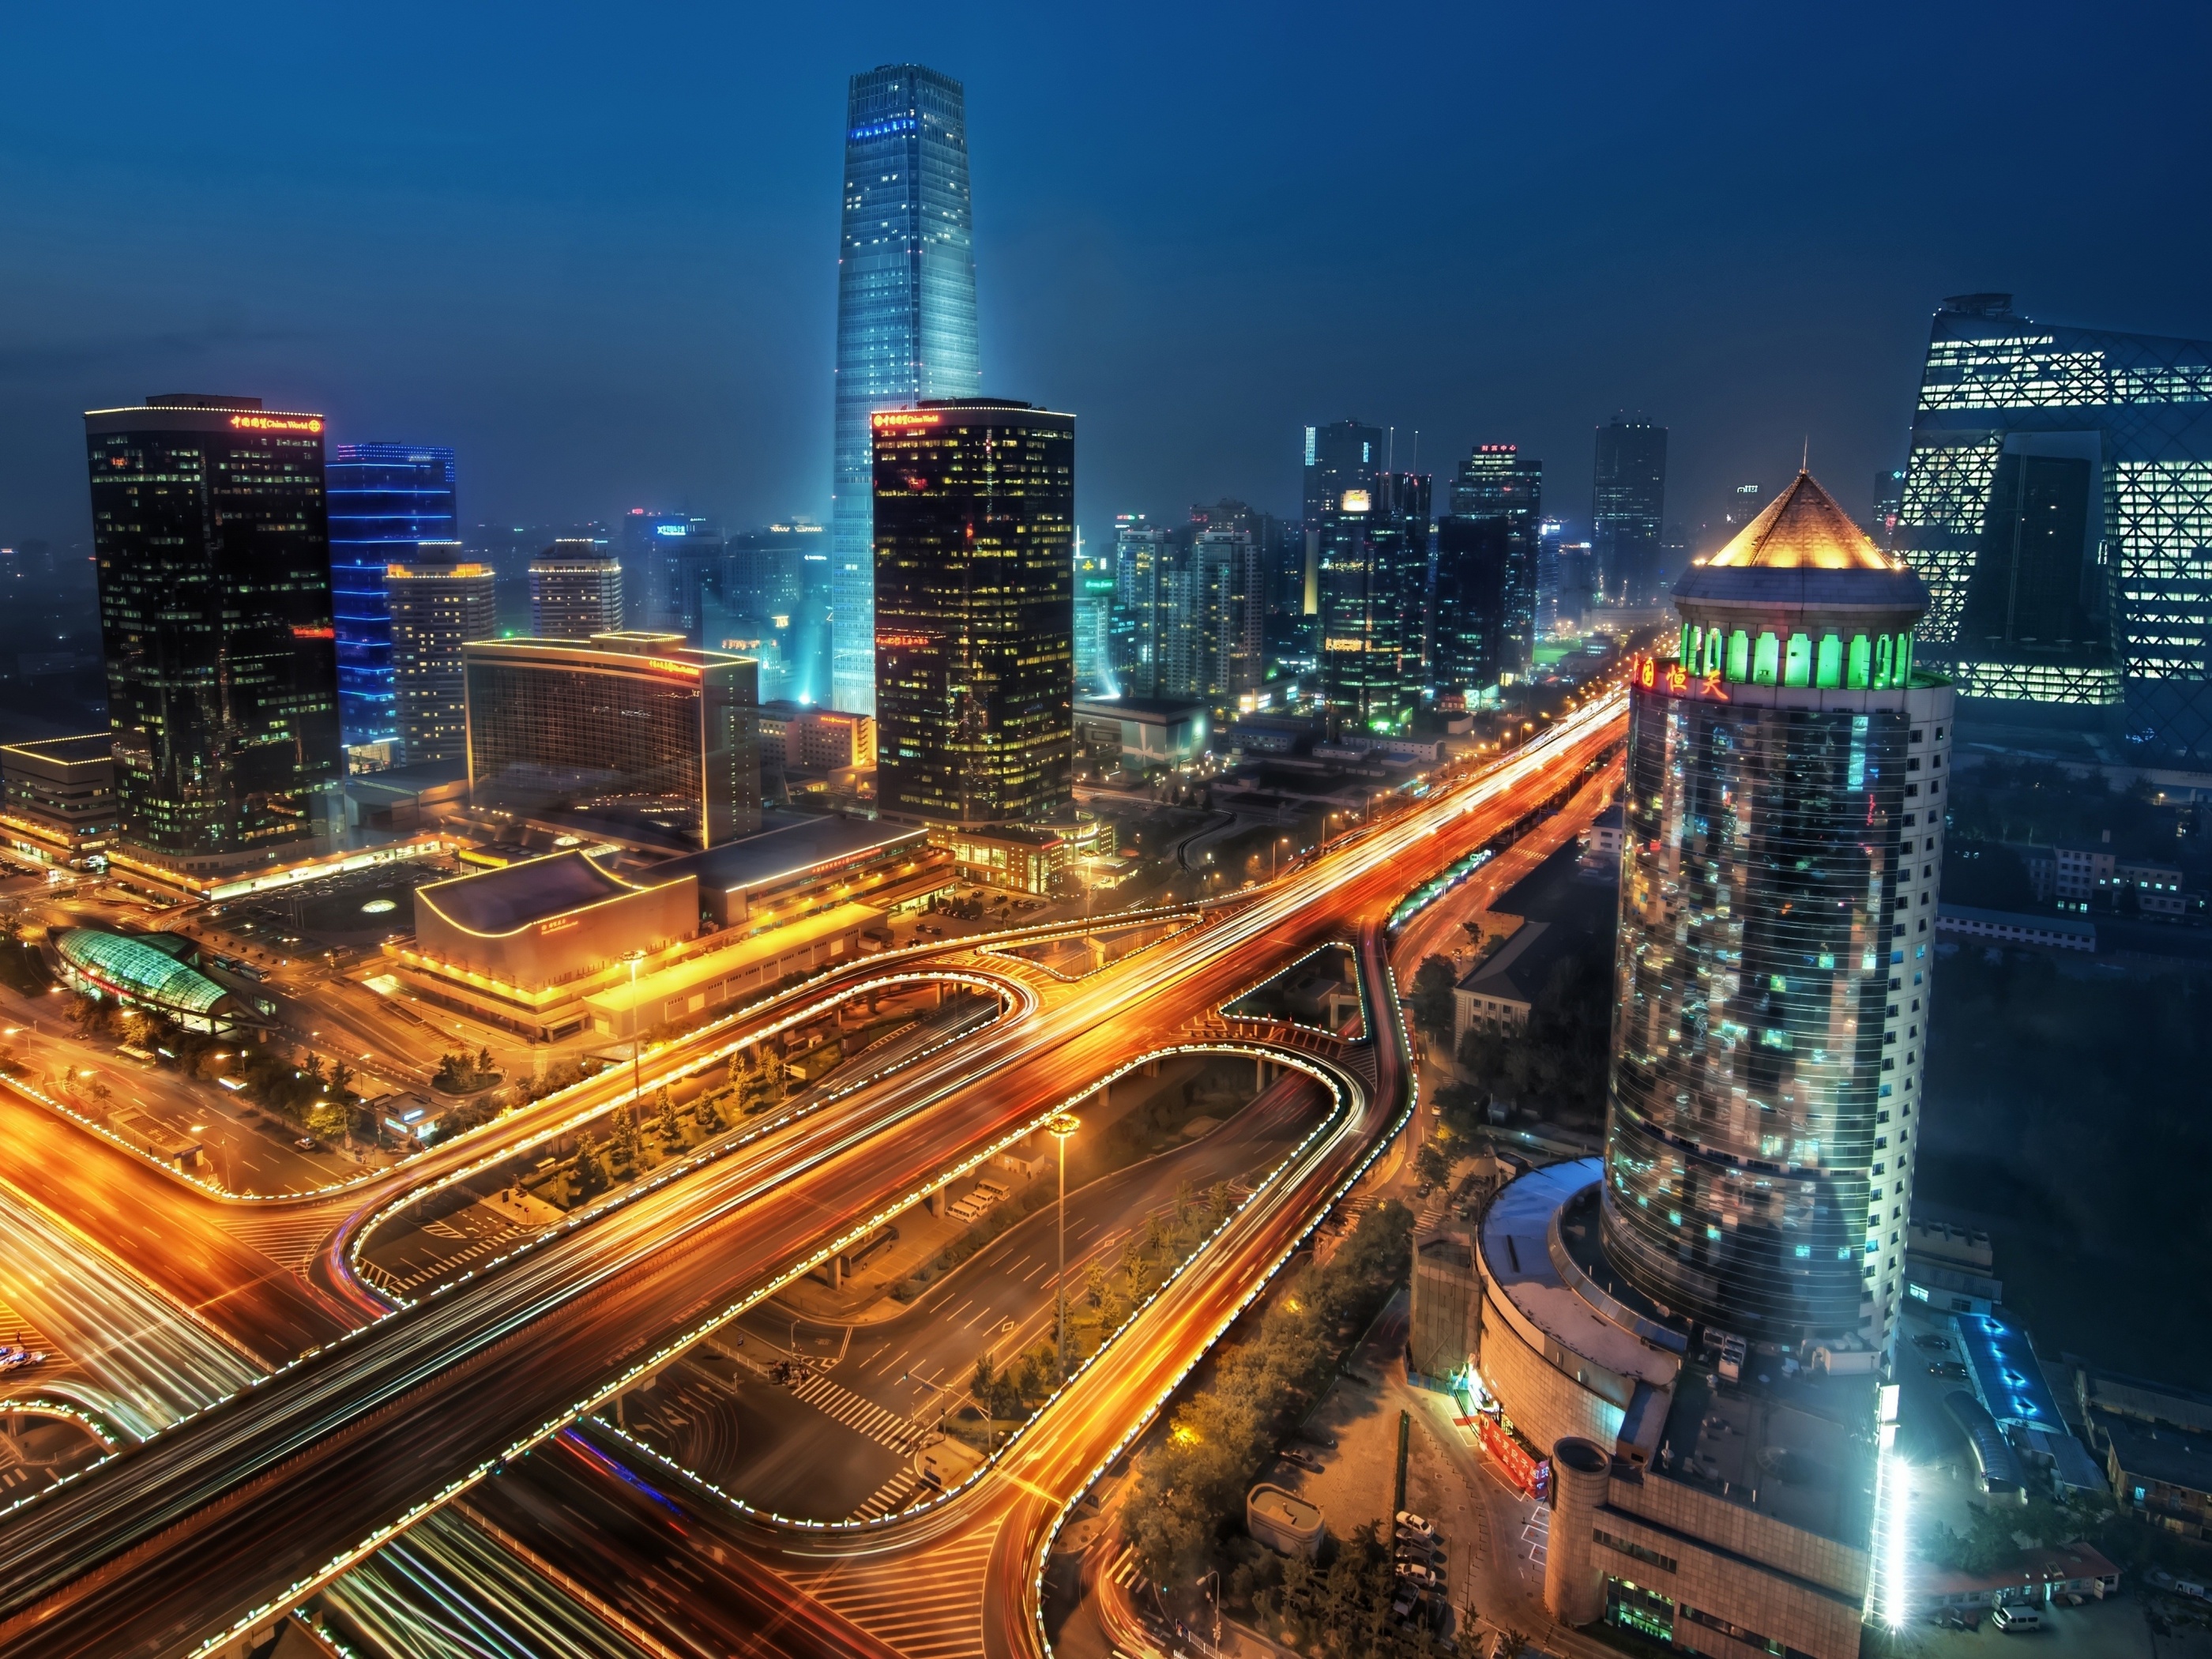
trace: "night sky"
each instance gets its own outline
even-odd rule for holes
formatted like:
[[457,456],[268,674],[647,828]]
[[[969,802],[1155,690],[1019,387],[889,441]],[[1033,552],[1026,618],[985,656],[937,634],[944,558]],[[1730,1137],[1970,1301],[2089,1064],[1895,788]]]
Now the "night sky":
[[94,7],[10,8],[0,117],[0,538],[88,538],[80,410],[173,389],[249,394],[329,414],[332,436],[456,445],[464,520],[536,525],[611,517],[629,505],[690,508],[738,526],[828,508],[835,274],[845,76],[879,63],[917,58],[966,82],[987,389],[1078,414],[1080,513],[1093,537],[1121,509],[1170,514],[1227,493],[1295,514],[1300,426],[1350,415],[1396,427],[1400,459],[1443,473],[1473,440],[1516,440],[1545,459],[1551,511],[1587,514],[1593,424],[1639,409],[1673,429],[1668,517],[1694,527],[1730,484],[1786,480],[1808,438],[1814,469],[1862,516],[1877,466],[1901,464],[1929,310],[1947,293],[2005,289],[2031,316],[2212,337],[2212,100],[2203,88],[2212,13],[2201,5],[1779,8],[1053,6],[1012,7]]

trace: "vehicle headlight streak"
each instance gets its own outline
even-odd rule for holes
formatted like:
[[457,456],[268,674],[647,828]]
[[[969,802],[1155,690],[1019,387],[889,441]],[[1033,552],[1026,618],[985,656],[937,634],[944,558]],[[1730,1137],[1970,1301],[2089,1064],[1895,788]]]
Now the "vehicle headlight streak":
[[[208,1638],[195,1652],[210,1653],[238,1634],[253,1628],[426,1514],[629,1385],[776,1288],[771,1285],[712,1316],[613,1381],[597,1389],[499,1455],[465,1472],[393,1522],[376,1527],[368,1537],[236,1620],[228,1631]],[[1354,866],[1368,872],[1433,832],[1432,826],[1537,775],[1553,763],[1562,739],[1583,738],[1593,720],[1618,718],[1618,696],[1591,705],[1522,749],[1462,795],[1455,793],[1357,838],[1353,844],[1367,855]],[[1318,1200],[1297,1235],[1218,1326],[1194,1350],[1077,1491],[1076,1497],[1142,1431],[1207,1350],[1264,1289],[1361,1176],[1382,1155],[1414,1108],[1414,1091],[1412,1088],[1388,1133],[1377,1132],[1353,1168]],[[1184,977],[1218,952],[1253,939],[1311,900],[1312,890],[1301,884],[1285,884],[1284,890],[1247,902],[1204,941],[1205,952],[1169,953],[1175,967],[1142,978],[1142,984],[1102,986],[1094,997],[1078,995],[1071,1004],[1095,1019],[1158,988],[1164,978]],[[533,1288],[470,1349],[479,1352],[559,1304],[590,1291],[634,1263],[635,1240],[618,1231],[582,1262],[574,1278]],[[973,1085],[975,1075],[939,1086],[876,1124],[807,1149],[789,1168],[741,1180],[702,1208],[693,1224],[709,1223],[754,1200],[772,1185],[816,1168],[863,1137],[878,1133],[934,1103],[951,1090]],[[1062,1109],[1056,1107],[999,1138],[948,1175],[940,1173],[791,1269],[777,1285],[821,1264],[947,1179],[957,1177],[1024,1136]],[[1039,1652],[1051,1652],[1041,1624],[1043,1554],[1037,1554],[1029,1595],[1029,1617]],[[1395,1042],[1410,1077],[1411,1063],[1402,1018],[1395,1018],[1396,985],[1385,963],[1382,969],[1390,986]],[[1073,1497],[1039,1534],[1040,1547],[1048,1553],[1075,1500]],[[1097,922],[1028,931],[1038,935],[1091,931]],[[1292,1054],[1269,1051],[1265,1056],[1289,1065],[1300,1062]],[[1011,1031],[1004,1047],[1018,1053],[1024,1046]],[[1218,1048],[1231,1045],[1200,1042],[1193,1048]],[[1345,878],[1323,871],[1332,886]],[[1004,1063],[1012,1054],[1003,1054],[983,1072]],[[1239,1217],[1254,1213],[1249,1199]],[[981,940],[967,940],[962,945],[975,949]],[[662,1182],[639,1184],[649,1190]]]
[[[820,1521],[760,1510],[677,1462],[615,1425],[594,1416],[593,1425],[625,1441],[672,1472],[750,1517],[789,1528],[816,1532],[870,1532],[935,1513],[978,1486],[1041,1424],[1050,1411],[1208,1251],[1256,1199],[1279,1187],[1297,1164],[1347,1120],[1358,1085],[1352,1078],[1295,1052],[1231,1042],[1176,1044],[1157,1049],[1128,1062],[1065,1102],[1055,1112],[1073,1108],[1121,1077],[1153,1060],[1191,1055],[1226,1054],[1282,1064],[1318,1080],[1333,1097],[1331,1110],[1180,1263],[1052,1394],[963,1480],[924,1503],[864,1520]],[[755,1304],[799,1275],[794,1273],[747,1304]],[[846,1243],[865,1236],[865,1230],[847,1235]]]

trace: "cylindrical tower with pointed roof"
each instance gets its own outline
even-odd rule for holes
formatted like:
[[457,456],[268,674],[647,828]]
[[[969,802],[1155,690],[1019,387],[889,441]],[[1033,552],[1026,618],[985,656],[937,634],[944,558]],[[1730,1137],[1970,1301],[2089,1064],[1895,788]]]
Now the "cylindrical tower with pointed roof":
[[1629,1280],[1670,1311],[1760,1343],[1885,1346],[1899,1297],[1928,1007],[1953,691],[1912,662],[1911,629],[1929,604],[1924,584],[1903,562],[1881,552],[1809,476],[1803,473],[1722,552],[1692,564],[1673,592],[1681,623],[1678,649],[1639,663],[1632,696],[1602,1231],[1607,1254]]

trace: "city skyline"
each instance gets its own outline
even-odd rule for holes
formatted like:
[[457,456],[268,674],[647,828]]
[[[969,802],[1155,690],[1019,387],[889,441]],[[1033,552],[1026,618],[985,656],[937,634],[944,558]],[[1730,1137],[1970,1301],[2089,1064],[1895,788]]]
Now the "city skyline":
[[[61,470],[72,413],[178,386],[244,386],[331,414],[333,441],[419,439],[462,453],[471,522],[574,523],[641,502],[718,516],[732,529],[800,513],[827,520],[835,297],[820,278],[835,250],[842,83],[856,69],[910,56],[963,82],[973,105],[984,379],[1083,413],[1092,437],[1079,516],[1089,541],[1109,534],[1112,514],[1232,494],[1276,512],[1291,507],[1297,428],[1357,410],[1442,456],[1501,439],[1564,468],[1615,409],[1648,408],[1675,433],[1671,495],[1694,525],[1750,476],[1778,489],[1803,447],[1855,514],[1869,514],[1850,482],[1903,464],[1928,319],[1945,294],[2003,288],[2031,313],[2186,338],[2212,334],[2203,298],[2175,277],[2187,254],[2115,272],[2008,222],[2013,184],[1983,186],[1962,212],[1942,176],[1911,173],[1893,190],[1876,109],[1910,91],[1887,29],[1664,40],[1646,23],[1572,31],[1516,25],[1528,81],[1416,170],[1428,201],[1416,234],[1291,278],[1229,252],[1291,191],[1295,133],[1272,111],[1243,131],[1138,94],[1163,131],[1148,139],[1116,127],[1136,40],[1049,38],[1034,46],[1060,73],[1038,77],[987,28],[868,23],[836,35],[799,24],[757,41],[793,69],[710,132],[680,99],[601,153],[562,130],[556,98],[516,109],[477,71],[440,121],[485,149],[433,191],[401,195],[352,167],[316,175],[327,207],[294,209],[289,160],[241,146],[176,185],[204,207],[194,225],[126,189],[128,211],[179,239],[158,272],[108,258],[117,232],[56,188],[65,177],[99,198],[118,153],[34,84],[22,117],[68,136],[77,154],[63,173],[0,185],[51,277],[1,276],[23,335],[0,408],[0,438],[28,463],[0,484],[0,537],[82,539],[82,501]],[[1747,122],[1783,106],[1765,68],[1796,46],[1817,47],[1802,74],[1844,95],[1842,130],[1784,167],[1736,156],[1723,134],[1695,122],[1663,143],[1669,180],[1646,204],[1601,171],[1606,138],[1677,103],[1643,89],[1583,140],[1531,120],[1546,75],[1583,58],[1604,85],[1632,82],[1650,51],[1692,85],[1728,86]],[[1537,180],[1513,192],[1541,257],[1458,256],[1452,158],[1504,143]],[[434,95],[494,42],[460,24],[451,71],[386,64],[376,87],[345,77],[318,108],[332,148]],[[2106,112],[2143,161],[2099,186],[2120,213],[2147,210],[2193,129],[2151,94]],[[649,71],[634,47],[591,64],[557,21],[528,65],[552,83],[643,90]],[[1599,207],[1644,222],[1657,246],[1626,255],[1562,215],[1559,200],[1595,191]],[[1400,289],[1422,353],[1380,355],[1351,346],[1360,315]],[[236,258],[277,232],[325,252],[326,278],[289,285]],[[1814,233],[1787,228],[1810,198],[1814,221],[1882,225],[1881,250],[1809,264]],[[421,212],[453,252],[427,270],[398,238],[360,244]],[[645,144],[752,163],[655,167],[642,194],[623,162]],[[150,58],[110,40],[125,130]],[[78,31],[48,22],[22,42],[26,62],[82,48]],[[534,145],[567,185],[510,190],[511,167]],[[2084,49],[2160,70],[2124,22]],[[2013,83],[2042,84],[2057,68],[1999,39]],[[1373,138],[1328,159],[1315,188],[1382,158]],[[1290,31],[1260,67],[1295,76],[1313,50]],[[82,268],[104,319],[131,319],[112,331],[59,285]],[[1223,26],[1194,18],[1176,27],[1189,46],[1219,49]],[[1759,348],[1802,316],[1820,319],[1787,355]],[[1985,108],[1972,94],[1928,117],[1944,132]],[[1249,187],[1179,159],[1196,153],[1246,167]],[[2094,164],[2032,138],[2060,177]],[[564,330],[586,344],[540,362],[542,340]],[[1449,52],[1419,82],[1443,97]],[[1171,248],[1171,259],[1133,263],[1138,246]]]

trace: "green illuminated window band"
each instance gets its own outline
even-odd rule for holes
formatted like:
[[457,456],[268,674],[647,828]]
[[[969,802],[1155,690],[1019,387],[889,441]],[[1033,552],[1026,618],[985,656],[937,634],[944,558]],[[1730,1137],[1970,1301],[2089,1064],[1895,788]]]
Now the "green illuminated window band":
[[1913,655],[1911,633],[1853,635],[1847,641],[1837,634],[1781,635],[1686,624],[1682,629],[1680,659],[1698,674],[1731,683],[1861,690],[1901,689],[1910,684]]

